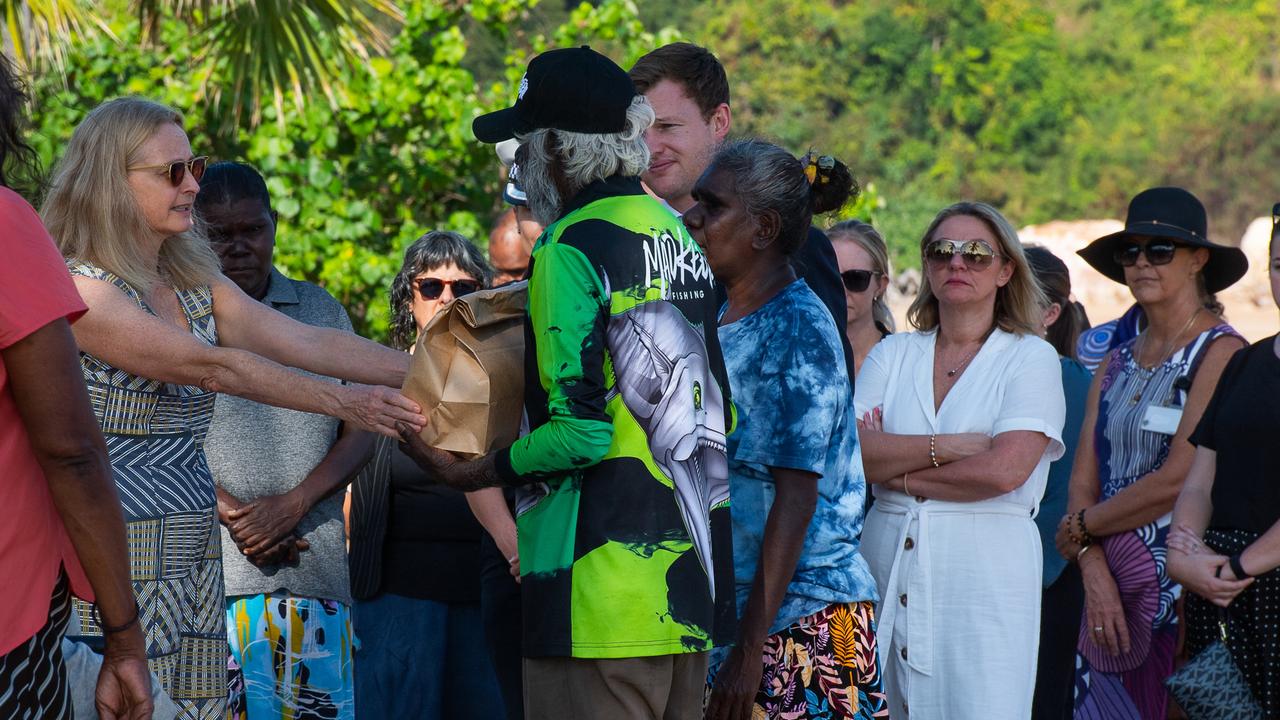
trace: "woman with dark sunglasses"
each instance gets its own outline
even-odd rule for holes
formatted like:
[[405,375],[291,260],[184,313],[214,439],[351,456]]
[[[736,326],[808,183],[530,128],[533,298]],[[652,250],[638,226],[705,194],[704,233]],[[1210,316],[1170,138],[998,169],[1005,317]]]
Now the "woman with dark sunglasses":
[[[448,487],[426,473],[389,438],[382,437],[376,444],[373,459],[352,485],[350,567],[355,608],[355,633],[362,643],[355,662],[356,717],[488,720],[505,716],[498,681],[481,636],[480,584],[482,535],[488,530],[517,578],[519,565],[514,522],[500,490],[493,488],[466,494]],[[451,300],[491,285],[493,271],[479,250],[459,233],[433,230],[410,245],[390,290],[392,344],[399,350],[412,352],[419,334]]]
[[[409,365],[404,355],[349,333],[302,324],[258,302],[225,277],[192,210],[204,164],[193,153],[178,112],[141,98],[120,98],[100,105],[78,125],[56,170],[41,213],[89,310],[71,327],[80,351],[80,369],[106,445],[128,532],[132,582],[142,628],[151,667],[184,716],[215,717],[225,713],[228,651],[221,555],[214,484],[203,450],[216,394],[227,393],[287,408],[336,416],[356,428],[393,433],[396,422],[425,425],[417,405],[386,385],[399,388]],[[77,600],[81,636],[111,635],[115,619],[94,615],[92,607]],[[291,368],[352,381],[348,386],[327,382]]]
[[1030,269],[1015,231],[1003,216],[986,204],[966,202],[942,210],[919,243],[924,267],[921,289],[907,316],[918,332],[894,334],[873,347],[859,376],[854,400],[862,426],[864,464],[876,495],[864,532],[863,548],[879,589],[878,640],[891,709],[896,717],[1024,720],[1031,712],[1039,628],[1043,552],[1033,517],[1045,488],[1050,463],[1062,456],[1065,404],[1057,352],[1039,336],[1047,302]]
[[1196,450],[1187,440],[1200,419],[1230,356],[1245,343],[1222,318],[1213,294],[1237,281],[1248,268],[1242,251],[1208,241],[1205,208],[1194,195],[1177,187],[1147,189],[1131,200],[1125,229],[1094,241],[1079,253],[1090,265],[1109,278],[1127,285],[1147,319],[1146,329],[1111,352],[1093,379],[1070,483],[1067,512],[1059,522],[1055,542],[1061,555],[1079,566],[1085,590],[1085,612],[1078,645],[1075,709],[1077,716],[1165,718],[1168,696],[1162,682],[1172,671],[1178,633],[1176,607],[1181,588],[1167,575],[1165,559],[1171,512]]
[[875,344],[893,332],[895,325],[892,315],[884,298],[890,283],[888,251],[884,239],[871,224],[856,220],[847,220],[833,226],[826,231],[834,248],[845,292],[847,311],[846,333],[853,352],[856,373]]
[[[1280,336],[1272,335],[1235,354],[1223,372],[1222,379],[1190,441],[1197,447],[1190,471],[1175,507],[1169,537],[1169,573],[1189,591],[1185,603],[1187,650],[1193,656],[1219,639],[1219,620],[1224,612],[1227,618],[1227,650],[1249,684],[1254,700],[1267,717],[1280,717],[1280,570],[1280,483],[1275,482],[1280,462],[1280,445],[1274,441],[1280,419]],[[1268,270],[1273,301],[1280,307],[1280,206],[1274,208]]]

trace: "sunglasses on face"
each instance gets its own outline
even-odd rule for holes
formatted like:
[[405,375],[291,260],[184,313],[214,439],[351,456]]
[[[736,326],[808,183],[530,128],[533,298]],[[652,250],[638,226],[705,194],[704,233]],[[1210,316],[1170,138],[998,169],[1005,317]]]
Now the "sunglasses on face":
[[186,161],[175,161],[167,164],[134,166],[126,168],[130,171],[141,170],[158,170],[158,174],[167,175],[172,186],[176,187],[180,186],[185,178],[185,174],[189,170],[192,176],[198,183],[204,174],[208,161],[208,156],[199,156]]
[[872,278],[883,274],[877,271],[856,269],[844,271],[840,274],[843,283],[845,287],[849,292],[858,293],[864,292],[869,286]]
[[1149,263],[1154,266],[1167,264],[1171,262],[1179,245],[1170,240],[1159,239],[1150,241],[1144,245],[1133,242],[1126,243],[1118,247],[1113,254],[1113,260],[1123,267],[1130,267],[1136,264],[1140,255],[1145,255]]
[[980,270],[989,267],[996,258],[1001,256],[994,250],[990,244],[982,240],[960,240],[938,239],[932,241],[926,246],[923,254],[926,261],[934,268],[939,268],[949,265],[956,254],[961,256],[967,268],[971,270]]
[[460,297],[474,292],[480,289],[481,285],[478,281],[467,279],[446,280],[427,277],[416,281],[417,290],[424,299],[433,300],[440,298],[446,286],[451,286],[454,297]]

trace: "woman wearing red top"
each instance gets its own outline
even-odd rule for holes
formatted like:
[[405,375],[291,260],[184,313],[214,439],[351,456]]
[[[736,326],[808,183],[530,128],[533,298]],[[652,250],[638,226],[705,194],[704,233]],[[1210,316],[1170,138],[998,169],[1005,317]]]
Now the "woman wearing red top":
[[0,229],[0,345],[0,493],[5,499],[5,520],[0,526],[0,640],[0,717],[71,718],[72,714],[60,645],[70,614],[70,593],[97,601],[97,613],[108,633],[95,697],[102,718],[150,718],[152,709],[149,675],[129,575],[124,526],[103,440],[89,402],[69,324],[86,311],[61,257],[31,206],[9,188],[5,170],[33,169],[33,154],[20,135],[26,96],[6,57],[0,54]]

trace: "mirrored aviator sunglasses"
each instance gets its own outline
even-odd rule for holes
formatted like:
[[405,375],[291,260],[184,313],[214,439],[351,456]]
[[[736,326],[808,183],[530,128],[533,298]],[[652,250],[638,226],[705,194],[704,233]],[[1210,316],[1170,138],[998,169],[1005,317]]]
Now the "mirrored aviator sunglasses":
[[201,180],[207,166],[209,156],[199,156],[186,161],[176,161],[164,164],[135,166],[127,167],[128,171],[143,170],[158,170],[160,174],[165,174],[173,187],[181,185],[188,170],[197,183]]
[[876,271],[855,269],[842,272],[841,277],[844,286],[849,292],[858,293],[864,292],[869,286],[872,278],[881,274]]
[[1140,255],[1145,255],[1149,263],[1154,266],[1167,264],[1171,262],[1179,245],[1173,241],[1165,239],[1154,239],[1149,241],[1145,245],[1135,242],[1127,242],[1117,247],[1113,254],[1113,260],[1123,267],[1130,267],[1136,264]]
[[417,281],[418,290],[423,299],[434,300],[441,297],[446,286],[450,286],[455,298],[470,294],[480,289],[480,285],[478,281],[468,279],[446,280],[435,278],[423,278]]
[[989,267],[998,255],[990,245],[984,241],[978,240],[961,241],[957,240],[939,239],[931,242],[925,247],[924,254],[925,260],[936,269],[950,264],[954,256],[959,254],[967,267],[971,270],[981,270]]

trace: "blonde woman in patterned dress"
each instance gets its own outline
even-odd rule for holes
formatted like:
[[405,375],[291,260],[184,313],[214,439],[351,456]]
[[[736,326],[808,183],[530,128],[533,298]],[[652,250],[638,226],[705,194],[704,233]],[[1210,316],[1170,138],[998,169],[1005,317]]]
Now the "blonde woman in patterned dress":
[[[349,334],[300,324],[251,299],[220,274],[218,262],[191,211],[206,158],[194,157],[177,112],[141,98],[120,98],[100,105],[77,128],[57,169],[41,214],[73,273],[77,289],[90,309],[74,327],[85,381],[104,435],[127,524],[133,586],[151,667],[186,718],[221,718],[226,704],[227,642],[214,486],[202,449],[216,393],[225,392],[288,408],[331,415],[360,428],[393,434],[397,420],[419,427],[426,421],[415,404],[384,385],[401,385],[408,356]],[[90,606],[81,605],[79,635],[101,635]],[[341,386],[309,378],[286,365],[359,383]]]

